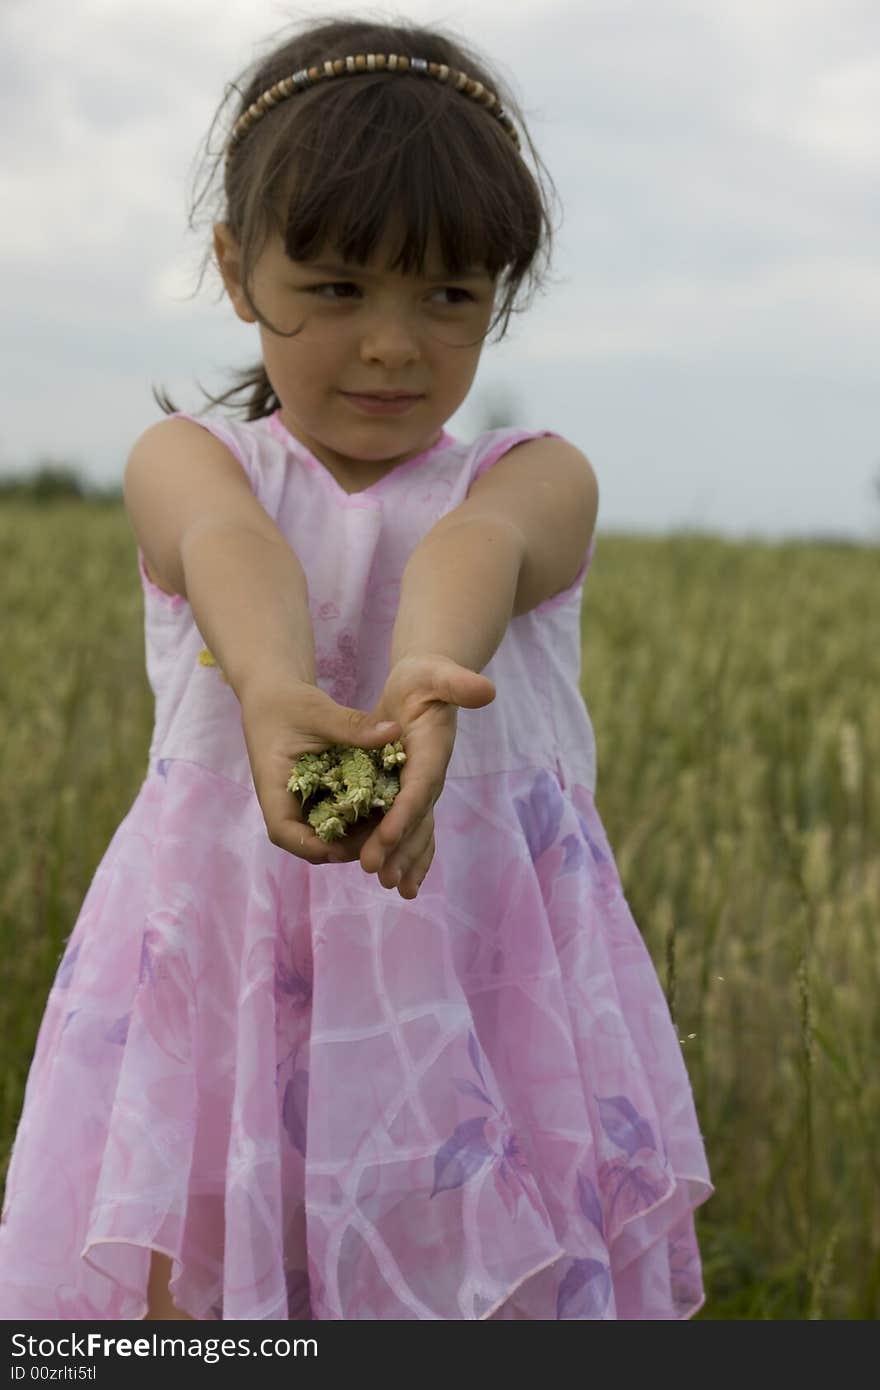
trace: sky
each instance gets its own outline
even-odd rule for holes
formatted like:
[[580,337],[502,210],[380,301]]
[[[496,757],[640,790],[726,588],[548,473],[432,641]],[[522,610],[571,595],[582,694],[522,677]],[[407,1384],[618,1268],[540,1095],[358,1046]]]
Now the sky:
[[561,209],[551,280],[499,344],[486,347],[472,393],[447,427],[465,439],[484,429],[488,410],[506,406],[518,425],[556,430],[588,454],[600,484],[599,531],[660,535],[694,530],[736,538],[822,537],[880,542],[880,141],[880,6],[873,0],[495,0],[439,6],[414,0],[405,8],[326,3],[319,8],[246,0],[0,0],[0,262],[5,310],[0,319],[0,473],[28,471],[40,458],[71,463],[95,484],[119,484],[131,443],[161,414],[150,388],[162,384],[182,410],[200,409],[199,380],[214,394],[231,384],[230,369],[257,360],[257,328],[238,321],[213,272],[195,290],[210,223],[187,227],[195,164],[227,85],[294,26],[328,14],[440,24],[480,49],[511,86],[555,185]]

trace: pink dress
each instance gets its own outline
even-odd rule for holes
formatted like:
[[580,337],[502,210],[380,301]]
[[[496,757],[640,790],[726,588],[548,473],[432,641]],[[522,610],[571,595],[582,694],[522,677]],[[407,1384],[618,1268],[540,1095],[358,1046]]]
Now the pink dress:
[[[595,742],[580,690],[582,587],[593,546],[573,586],[513,621],[486,671],[498,689],[491,706],[459,712],[457,741],[435,815],[436,855],[416,900],[405,901],[355,864],[312,867],[271,844],[254,791],[236,698],[217,669],[198,662],[203,643],[187,601],[155,588],[143,570],[147,670],[157,707],[145,781],[101,860],[67,944],[42,1019],[10,1167],[0,1237],[0,1318],[57,1320],[140,1319],[144,1314],[151,1247],[173,1257],[172,1297],[196,1319],[659,1319],[691,1317],[704,1299],[693,1211],[713,1191],[686,1069],[661,986],[627,903],[595,802]],[[511,446],[544,432],[496,429],[467,445],[448,435],[362,492],[348,495],[275,416],[247,424],[216,415],[197,419],[237,456],[258,499],[295,548],[308,575],[319,685],[339,703],[369,711],[384,684],[403,565],[419,540]]]

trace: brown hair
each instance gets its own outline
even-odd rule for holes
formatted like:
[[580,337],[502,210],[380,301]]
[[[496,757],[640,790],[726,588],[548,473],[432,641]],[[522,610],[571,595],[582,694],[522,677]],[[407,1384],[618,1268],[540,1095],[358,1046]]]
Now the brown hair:
[[[375,71],[319,84],[282,102],[252,126],[226,167],[227,135],[188,220],[191,230],[199,203],[208,195],[218,165],[224,169],[223,188],[216,196],[210,222],[225,222],[241,248],[241,278],[248,304],[260,323],[278,333],[253,304],[249,288],[253,269],[273,231],[282,235],[288,256],[306,261],[330,243],[346,260],[365,265],[386,232],[403,225],[403,238],[391,267],[422,273],[428,238],[436,231],[445,267],[452,276],[471,265],[482,265],[498,282],[500,304],[492,328],[501,320],[501,338],[512,314],[527,306],[516,299],[523,281],[532,292],[546,277],[552,239],[550,205],[542,176],[554,187],[525,127],[521,111],[506,86],[470,48],[439,30],[344,17],[310,26],[257,61],[229,86],[211,125],[206,145],[232,92],[239,96],[228,129],[272,84],[302,68],[355,53],[399,53],[460,69],[495,92],[514,121],[535,165],[534,174],[499,122],[475,102],[431,78]],[[273,413],[280,404],[262,362],[231,372],[237,383],[216,398],[198,383],[203,394],[216,406],[244,396],[237,407],[250,422]],[[165,391],[153,395],[166,414],[177,410]],[[213,242],[204,254],[196,293],[213,255]]]

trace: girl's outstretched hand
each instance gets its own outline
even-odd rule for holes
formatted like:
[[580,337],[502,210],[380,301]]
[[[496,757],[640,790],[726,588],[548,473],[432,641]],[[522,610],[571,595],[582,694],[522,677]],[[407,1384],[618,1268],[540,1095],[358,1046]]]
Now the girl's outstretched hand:
[[390,720],[399,726],[407,761],[399,768],[400,790],[394,802],[371,833],[359,856],[363,870],[377,873],[384,888],[398,887],[401,897],[413,899],[432,861],[435,849],[433,807],[441,794],[456,735],[458,707],[480,708],[494,701],[497,692],[491,680],[442,655],[422,655],[403,658],[392,667],[380,698],[370,715],[376,721]]
[[294,762],[304,752],[320,752],[337,743],[374,750],[401,736],[399,725],[378,732],[376,723],[385,718],[340,705],[318,687],[297,680],[275,681],[250,686],[240,697],[243,729],[256,792],[271,843],[314,865],[355,861],[382,814],[379,810],[351,827],[345,837],[328,844],[315,833],[298,798],[286,788]]

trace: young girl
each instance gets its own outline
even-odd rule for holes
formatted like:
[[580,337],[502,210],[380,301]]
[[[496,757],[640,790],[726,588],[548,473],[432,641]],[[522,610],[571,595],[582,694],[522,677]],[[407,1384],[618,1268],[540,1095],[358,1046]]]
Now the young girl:
[[[549,220],[540,166],[517,109],[485,61],[437,31],[353,20],[324,23],[289,39],[250,71],[221,154],[224,187],[212,247],[237,317],[260,328],[261,363],[213,405],[247,391],[245,419],[169,411],[134,444],[124,490],[144,589],[147,669],[157,708],[146,779],[96,872],[57,973],[39,1035],[9,1174],[0,1244],[0,1316],[6,1319],[630,1319],[691,1317],[704,1301],[692,1211],[712,1190],[685,1067],[659,981],[627,904],[595,803],[595,740],[579,688],[581,601],[599,498],[587,458],[551,431],[497,428],[466,444],[444,429],[469,392],[487,334],[509,314],[548,246]],[[286,784],[299,754],[347,743],[373,750],[399,737],[407,755],[394,805],[326,844]]]

